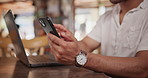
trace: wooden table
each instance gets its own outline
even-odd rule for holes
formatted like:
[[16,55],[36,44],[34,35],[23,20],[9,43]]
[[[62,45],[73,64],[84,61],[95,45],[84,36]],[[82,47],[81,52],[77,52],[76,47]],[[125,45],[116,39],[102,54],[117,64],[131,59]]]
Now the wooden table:
[[9,57],[11,58],[0,58],[0,78],[109,78],[104,75],[105,74],[95,72],[93,71],[82,68],[80,68],[73,66],[60,66],[46,67],[30,68],[29,68],[25,65],[23,64],[17,59],[13,57]]

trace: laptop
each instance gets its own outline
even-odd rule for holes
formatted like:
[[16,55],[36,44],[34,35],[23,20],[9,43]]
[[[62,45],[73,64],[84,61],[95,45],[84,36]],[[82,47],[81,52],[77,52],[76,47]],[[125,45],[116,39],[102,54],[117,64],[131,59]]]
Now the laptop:
[[19,35],[19,33],[14,20],[14,16],[11,10],[10,10],[5,14],[4,18],[9,32],[10,37],[15,49],[15,53],[18,59],[23,63],[29,67],[33,67],[48,66],[55,66],[64,65],[62,64],[61,64],[56,61],[54,61],[56,60],[52,58],[55,58],[51,55],[52,56],[45,56],[47,55],[41,56],[40,55],[34,56],[27,56],[25,50],[24,46],[23,45],[22,41]]

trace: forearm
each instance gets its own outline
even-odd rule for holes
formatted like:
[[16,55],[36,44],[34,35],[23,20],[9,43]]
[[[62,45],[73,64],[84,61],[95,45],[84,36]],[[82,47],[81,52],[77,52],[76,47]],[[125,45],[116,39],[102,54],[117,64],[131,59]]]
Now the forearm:
[[101,47],[100,46],[100,43],[94,40],[87,36],[83,39],[84,40],[78,41],[78,45],[80,49],[86,52],[91,52],[97,48]]
[[137,57],[132,58],[131,56],[131,58],[125,57],[115,57],[105,56],[97,55],[89,53],[87,56],[88,57],[88,61],[84,67],[98,72],[102,72],[112,76],[114,76],[119,77],[117,76],[123,77],[138,78],[142,78],[142,76],[144,76],[146,72],[144,72],[148,69],[144,67],[147,67],[145,63],[146,62],[142,60],[144,59],[140,59]]
[[86,46],[88,45],[81,41],[78,41],[78,45],[81,51],[82,50],[86,52],[92,52],[88,49],[90,48]]

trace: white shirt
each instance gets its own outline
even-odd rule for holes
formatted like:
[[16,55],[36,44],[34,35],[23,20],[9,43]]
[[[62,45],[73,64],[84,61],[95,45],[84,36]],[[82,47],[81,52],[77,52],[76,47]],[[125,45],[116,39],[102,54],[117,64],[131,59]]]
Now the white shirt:
[[148,0],[144,0],[138,7],[133,9],[126,13],[124,17],[121,26],[119,22],[119,17],[120,7],[118,4],[114,7],[112,11],[110,11],[106,12],[103,16],[101,16],[93,30],[88,34],[89,37],[101,43],[101,54],[104,55],[109,56],[126,57],[134,57],[137,52],[144,50],[148,50]]

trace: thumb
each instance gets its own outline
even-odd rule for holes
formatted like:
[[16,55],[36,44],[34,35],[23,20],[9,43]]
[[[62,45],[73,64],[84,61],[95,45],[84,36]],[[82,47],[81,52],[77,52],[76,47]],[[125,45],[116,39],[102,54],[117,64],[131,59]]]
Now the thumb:
[[65,41],[69,41],[72,42],[76,40],[74,39],[73,39],[72,35],[73,37],[73,35],[69,33],[63,32],[61,32],[61,36]]

